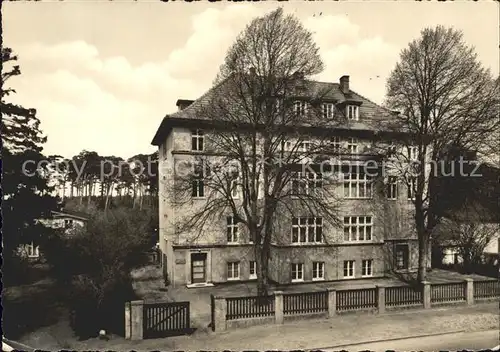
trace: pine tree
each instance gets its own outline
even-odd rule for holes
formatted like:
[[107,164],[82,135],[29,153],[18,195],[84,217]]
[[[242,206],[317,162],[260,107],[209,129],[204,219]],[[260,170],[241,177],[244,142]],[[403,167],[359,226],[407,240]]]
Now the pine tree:
[[[1,103],[2,119],[1,123],[2,145],[2,183],[3,203],[2,208],[3,214],[3,253],[6,263],[13,258],[19,245],[33,242],[39,244],[47,230],[38,220],[50,216],[50,212],[58,207],[57,198],[52,195],[53,189],[48,183],[49,177],[49,170],[41,161],[46,159],[42,153],[43,145],[47,139],[40,129],[40,120],[36,117],[36,109],[28,109],[5,100],[16,91],[5,84],[11,78],[21,74],[20,67],[16,65],[17,57],[10,48],[2,48],[2,70]],[[4,272],[9,269],[9,265],[4,265]]]

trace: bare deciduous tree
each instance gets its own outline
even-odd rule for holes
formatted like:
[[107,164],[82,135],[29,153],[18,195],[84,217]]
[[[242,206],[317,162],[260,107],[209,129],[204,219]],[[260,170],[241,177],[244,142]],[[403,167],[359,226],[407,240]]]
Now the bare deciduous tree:
[[[205,199],[201,207],[191,206],[191,212],[178,220],[177,233],[191,233],[195,238],[213,223],[218,223],[229,215],[248,233],[254,244],[259,295],[266,295],[268,286],[270,249],[279,236],[290,238],[290,227],[282,232],[278,225],[282,217],[310,217],[337,227],[339,202],[334,187],[336,179],[332,170],[329,163],[323,162],[333,150],[330,140],[332,128],[344,122],[334,103],[327,112],[320,103],[329,100],[336,102],[328,85],[305,79],[322,71],[323,65],[311,35],[295,17],[284,14],[281,8],[250,22],[229,50],[213,88],[188,109],[198,118],[208,120],[202,128],[205,134],[205,153],[194,160],[195,172],[187,175],[176,173],[173,183],[167,187],[171,192],[169,196],[175,207],[185,207],[193,204],[192,192],[202,192]],[[324,241],[323,234],[318,232],[314,235]]]
[[473,48],[466,44],[460,31],[439,27],[423,29],[421,37],[410,43],[408,47],[401,52],[400,59],[387,81],[387,105],[392,109],[400,111],[398,128],[402,126],[413,136],[404,142],[408,156],[411,148],[416,157],[403,176],[407,183],[414,191],[413,198],[415,209],[415,223],[419,241],[419,263],[418,280],[423,281],[426,275],[428,249],[432,231],[440,221],[439,208],[440,191],[437,182],[438,171],[435,166],[445,157],[450,144],[466,149],[484,150],[493,135],[498,134],[499,123],[498,114],[499,100],[498,79],[494,80],[489,71],[482,67]]

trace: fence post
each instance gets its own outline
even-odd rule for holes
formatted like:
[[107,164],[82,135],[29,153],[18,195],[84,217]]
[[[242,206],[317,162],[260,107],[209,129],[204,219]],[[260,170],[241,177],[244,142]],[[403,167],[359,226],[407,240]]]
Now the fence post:
[[377,298],[377,303],[378,313],[384,313],[385,311],[385,287],[380,285],[378,285],[376,286]]
[[423,303],[424,309],[432,308],[431,307],[431,286],[430,282],[426,281],[422,281],[423,289]]
[[124,313],[125,319],[125,337],[126,339],[130,339],[131,337],[131,303],[129,302],[125,302],[125,315]]
[[332,288],[327,288],[328,300],[328,317],[331,318],[335,316],[336,314],[336,290]]
[[227,302],[225,298],[216,296],[214,298],[214,316],[213,323],[214,321],[214,326],[213,328],[215,332],[223,331],[226,330],[226,324],[227,306]]
[[283,296],[283,292],[281,291],[276,291],[274,292],[275,302],[275,320],[276,324],[283,324],[284,322],[284,311]]
[[470,305],[474,304],[474,283],[473,279],[469,278],[464,279],[466,280],[466,301],[468,305]]
[[143,300],[137,300],[130,302],[131,307],[130,308],[130,313],[131,317],[130,322],[130,340],[143,340],[143,336],[144,302]]

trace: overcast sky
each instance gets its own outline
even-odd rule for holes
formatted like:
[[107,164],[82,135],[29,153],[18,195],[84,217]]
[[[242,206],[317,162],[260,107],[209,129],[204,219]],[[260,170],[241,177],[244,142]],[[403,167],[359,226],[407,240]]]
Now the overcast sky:
[[25,106],[37,109],[43,131],[49,137],[44,152],[69,157],[84,149],[97,151],[100,155],[114,155],[126,158],[135,154],[155,151],[150,142],[163,116],[176,110],[175,102],[178,98],[195,99],[210,87],[227,49],[237,35],[251,19],[282,5],[287,12],[295,14],[314,35],[326,67],[318,79],[335,82],[344,74],[350,75],[352,89],[378,103],[382,102],[385,91],[385,81],[398,59],[399,52],[426,27],[441,24],[462,30],[468,43],[475,46],[479,59],[497,75],[499,68],[499,2],[415,2],[411,1],[373,2],[358,2],[224,3],[178,3],[111,1],[74,2],[3,2],[4,45],[12,47],[19,57],[22,75],[9,82],[19,93],[12,99]]

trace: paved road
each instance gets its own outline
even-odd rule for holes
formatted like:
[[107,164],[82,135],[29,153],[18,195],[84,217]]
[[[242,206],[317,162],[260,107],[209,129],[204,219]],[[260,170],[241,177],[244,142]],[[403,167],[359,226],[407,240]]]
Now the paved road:
[[412,338],[407,339],[356,345],[342,346],[331,349],[325,349],[325,351],[338,351],[343,349],[351,351],[362,351],[366,350],[375,351],[386,351],[390,350],[399,351],[455,351],[467,349],[477,351],[482,350],[491,349],[499,345],[499,336],[500,332],[497,330],[488,330],[490,331],[471,332],[437,335],[433,336]]

